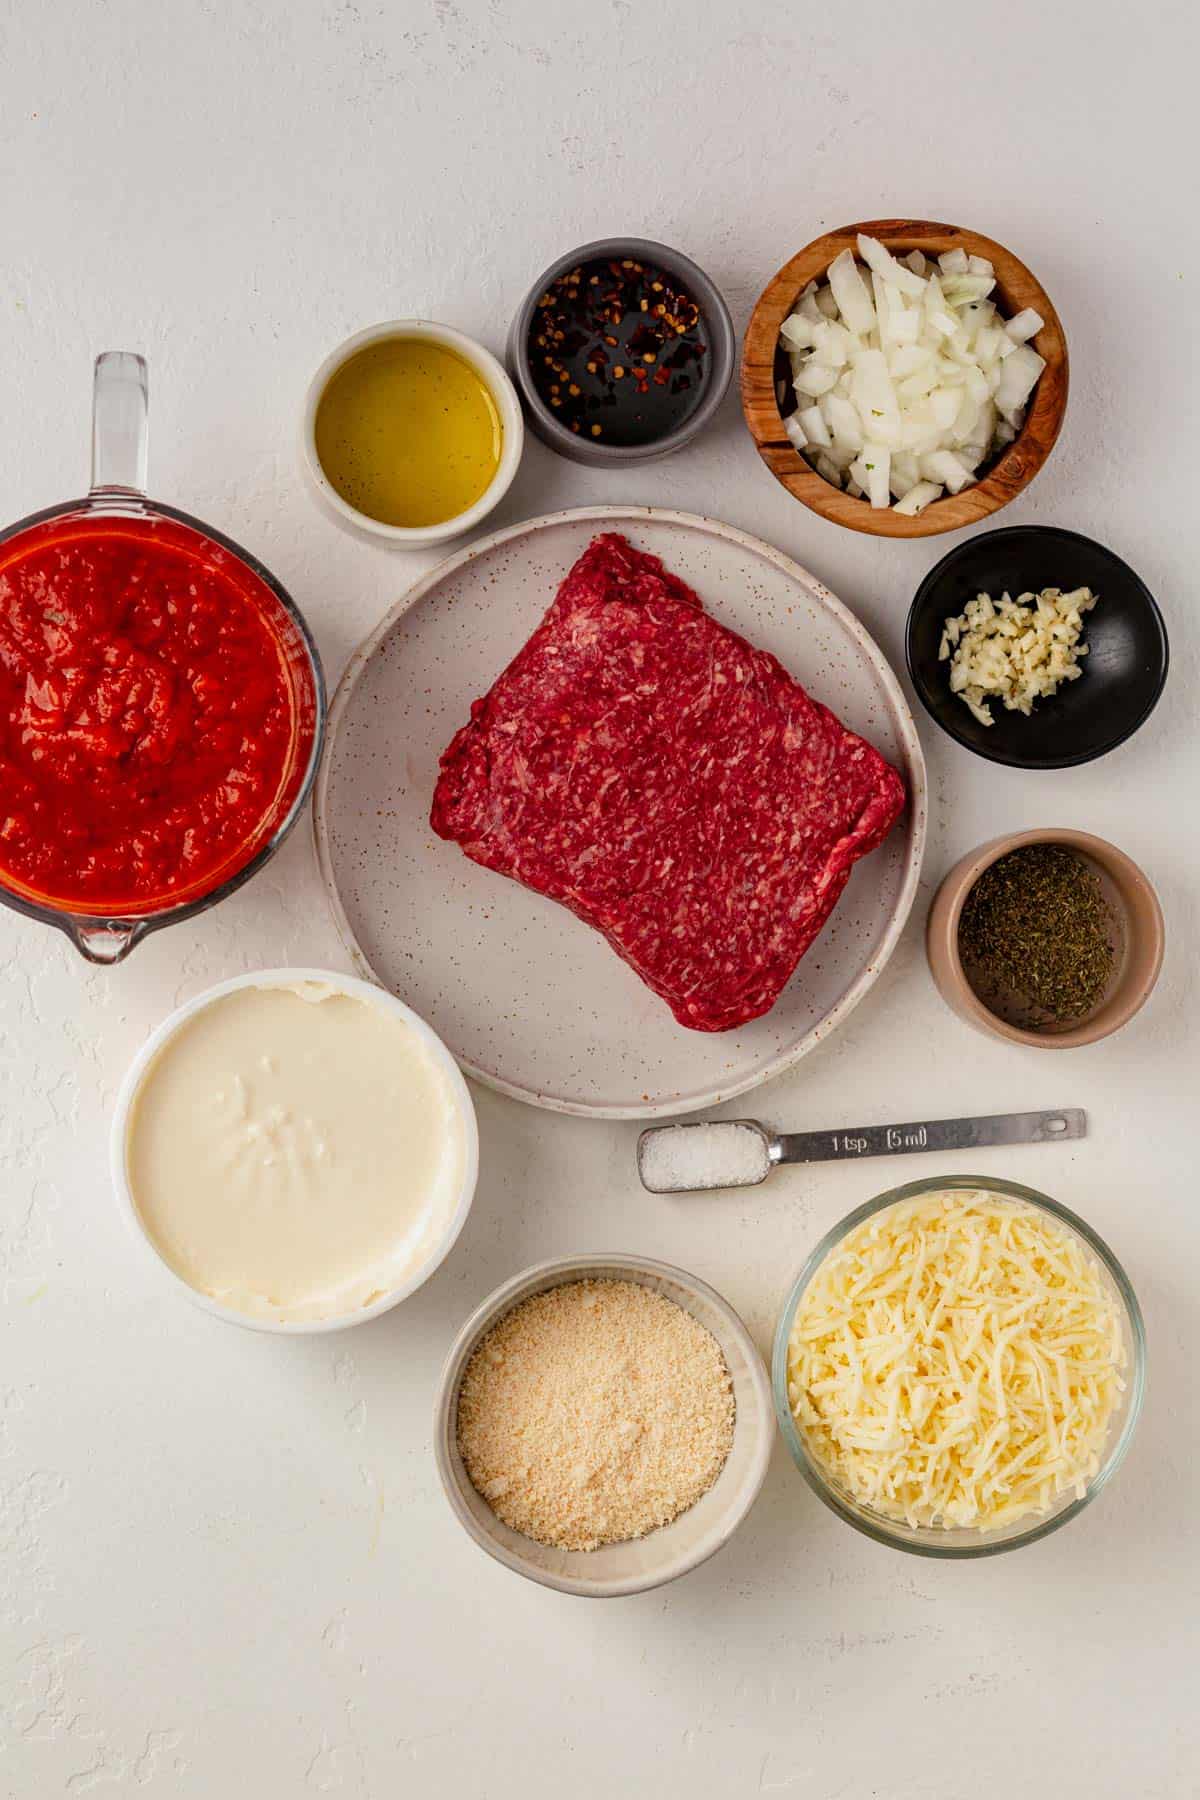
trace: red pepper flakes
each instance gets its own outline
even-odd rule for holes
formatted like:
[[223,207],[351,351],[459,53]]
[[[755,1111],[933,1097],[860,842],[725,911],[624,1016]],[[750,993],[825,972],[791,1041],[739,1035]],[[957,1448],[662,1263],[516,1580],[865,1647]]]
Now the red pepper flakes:
[[529,355],[536,391],[572,431],[619,445],[648,443],[675,430],[690,416],[702,397],[708,369],[708,349],[699,308],[665,271],[631,258],[601,260],[574,268],[556,279],[539,298],[530,335]]

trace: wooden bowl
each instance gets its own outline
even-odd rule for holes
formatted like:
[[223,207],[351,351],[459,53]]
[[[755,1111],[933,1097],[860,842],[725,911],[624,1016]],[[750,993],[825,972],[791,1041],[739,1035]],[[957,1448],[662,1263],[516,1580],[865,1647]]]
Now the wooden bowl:
[[[1065,412],[1068,389],[1068,354],[1061,322],[1048,296],[1026,266],[994,240],[955,226],[919,220],[881,220],[842,227],[815,240],[783,266],[765,289],[753,312],[744,340],[741,381],[744,416],[764,463],[793,496],[824,517],[855,530],[888,537],[923,537],[974,525],[1011,501],[1038,473],[1057,439]],[[956,247],[992,261],[996,278],[995,299],[1009,318],[1028,306],[1036,310],[1046,323],[1031,343],[1047,364],[1033,392],[1021,430],[976,483],[928,504],[915,518],[896,514],[894,507],[879,510],[824,481],[787,439],[777,398],[777,380],[788,375],[786,360],[778,356],[780,327],[811,280],[823,278],[830,264],[846,248],[854,250],[860,232],[877,238],[898,257],[918,249],[931,259]]]

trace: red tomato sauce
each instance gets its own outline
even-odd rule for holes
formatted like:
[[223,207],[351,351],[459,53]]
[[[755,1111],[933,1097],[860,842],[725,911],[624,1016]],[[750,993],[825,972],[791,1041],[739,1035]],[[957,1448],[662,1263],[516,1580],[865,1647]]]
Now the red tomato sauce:
[[91,914],[142,913],[200,898],[246,865],[281,823],[303,783],[315,732],[315,691],[296,627],[274,594],[244,562],[195,530],[173,520],[67,515],[31,528],[0,545],[0,880],[24,897]]

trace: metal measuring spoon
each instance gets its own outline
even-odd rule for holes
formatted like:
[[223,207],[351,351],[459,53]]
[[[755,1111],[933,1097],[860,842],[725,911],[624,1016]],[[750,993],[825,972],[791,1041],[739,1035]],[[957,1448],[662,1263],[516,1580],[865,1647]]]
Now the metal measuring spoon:
[[645,1189],[654,1193],[690,1192],[757,1185],[779,1164],[966,1149],[1002,1145],[1078,1139],[1086,1135],[1087,1115],[1079,1108],[774,1135],[756,1120],[704,1121],[644,1130],[639,1137],[637,1155],[639,1176]]

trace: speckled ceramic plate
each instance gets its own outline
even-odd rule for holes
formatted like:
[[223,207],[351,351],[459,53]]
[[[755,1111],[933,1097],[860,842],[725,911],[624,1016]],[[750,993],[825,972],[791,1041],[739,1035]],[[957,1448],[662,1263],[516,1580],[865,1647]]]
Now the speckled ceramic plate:
[[[560,1111],[590,1116],[646,1118],[715,1105],[781,1072],[825,1038],[862,998],[893,951],[915,896],[927,822],[925,775],[917,734],[902,692],[882,653],[852,614],[797,563],[761,542],[713,520],[650,508],[594,507],[553,514],[495,533],[454,556],[418,582],[353,656],[334,699],[314,806],[318,856],[339,930],[358,967],[395,993],[431,1023],[469,1074],[514,1097]],[[835,913],[769,1014],[735,1033],[705,1034],[684,1029],[599,936],[564,908],[474,864],[431,831],[428,816],[440,752],[540,620],[562,578],[594,534],[619,529],[694,587],[716,618],[777,655],[793,675],[904,772],[911,806],[884,846],[857,865]]]

